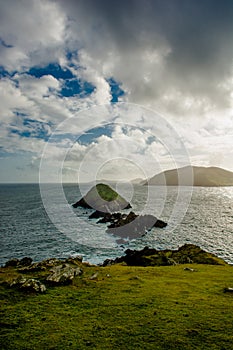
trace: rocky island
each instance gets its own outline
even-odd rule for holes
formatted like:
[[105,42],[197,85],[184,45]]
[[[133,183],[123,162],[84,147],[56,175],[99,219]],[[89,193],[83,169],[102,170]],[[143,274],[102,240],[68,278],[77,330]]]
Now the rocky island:
[[166,227],[168,225],[163,221],[158,219],[152,215],[138,215],[131,211],[129,214],[117,212],[115,213],[105,213],[96,211],[90,215],[88,219],[94,219],[99,218],[98,223],[108,223],[106,232],[117,236],[121,238],[118,242],[124,243],[124,239],[132,239],[137,238],[143,235],[147,232],[151,230],[153,227],[162,228]]
[[95,209],[99,211],[106,212],[113,212],[119,210],[132,208],[129,202],[128,202],[121,196],[109,186],[101,183],[91,188],[89,192],[77,202],[73,204],[73,208],[82,207],[88,209]]
[[127,201],[109,186],[105,184],[97,184],[83,197],[73,205],[74,208],[81,207],[88,209],[96,209],[93,213],[89,215],[89,219],[99,219],[97,223],[109,223],[107,230],[107,232],[115,235],[123,239],[127,238],[130,239],[136,238],[144,234],[154,227],[164,228],[168,224],[152,215],[137,215],[132,211],[128,214],[115,211],[117,210],[131,208],[131,204]]

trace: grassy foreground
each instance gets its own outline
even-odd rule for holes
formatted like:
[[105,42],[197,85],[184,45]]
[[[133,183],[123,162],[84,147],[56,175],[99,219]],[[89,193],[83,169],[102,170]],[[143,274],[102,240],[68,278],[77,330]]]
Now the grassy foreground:
[[[84,272],[82,276],[75,278],[72,285],[48,288],[45,294],[27,294],[6,285],[5,281],[18,276],[17,270],[11,267],[0,269],[1,282],[0,286],[1,300],[1,349],[100,349],[119,349],[123,350],[132,349],[212,349],[233,349],[232,337],[233,331],[233,293],[223,293],[224,287],[233,287],[233,267],[228,265],[224,266],[198,265],[193,264],[161,267],[131,267],[116,265],[105,267],[83,267]],[[26,275],[43,279],[44,272],[34,272]],[[183,270],[186,266],[194,268],[195,272]],[[96,279],[89,279],[95,272],[99,272]]]

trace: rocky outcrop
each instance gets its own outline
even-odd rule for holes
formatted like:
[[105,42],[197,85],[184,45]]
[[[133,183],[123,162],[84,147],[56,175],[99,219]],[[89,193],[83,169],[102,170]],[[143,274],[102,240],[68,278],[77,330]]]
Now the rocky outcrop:
[[10,260],[6,262],[5,267],[16,267],[20,273],[25,273],[34,272],[45,271],[50,269],[59,265],[61,265],[62,262],[65,263],[73,265],[80,266],[82,263],[82,256],[78,256],[74,257],[70,257],[63,261],[59,259],[55,258],[51,258],[43,260],[42,261],[33,263],[31,258],[24,258],[20,260],[15,258]]
[[120,237],[125,238],[135,238],[142,235],[147,231],[151,230],[153,227],[157,227],[162,228],[166,227],[168,225],[163,221],[158,219],[152,215],[138,215],[131,211],[129,214],[123,214],[118,212],[116,213],[105,213],[98,211],[96,211],[89,216],[90,219],[95,219],[99,218],[98,223],[109,223],[107,231],[108,233],[115,234]]
[[33,261],[32,258],[29,257],[25,257],[21,259],[14,258],[6,262],[5,267],[22,267],[31,265],[32,261]]
[[55,267],[50,270],[52,272],[46,279],[47,282],[54,285],[64,285],[71,284],[75,276],[78,276],[82,274],[82,269],[78,267],[72,267],[68,264],[65,263],[61,265]]
[[[28,274],[32,274],[36,273],[37,277],[39,273],[46,285],[54,285],[54,286],[71,284],[73,280],[76,276],[79,276],[83,273],[82,266],[87,266],[87,264],[82,264],[82,256],[73,257],[68,258],[62,262],[61,260],[54,258],[47,259],[43,261],[30,264],[31,265],[22,267],[18,259],[12,259],[5,264],[5,268],[12,268],[19,273]],[[33,278],[29,278],[25,276],[19,275],[19,276],[7,284],[11,287],[15,287],[22,291],[31,292],[42,293],[46,291],[45,285],[38,280]],[[29,262],[29,258],[31,262],[33,260],[28,257],[28,264]]]
[[10,285],[10,287],[16,287],[23,291],[30,292],[40,293],[44,293],[46,290],[46,288],[44,284],[42,284],[39,280],[32,278],[27,278],[20,276],[19,277],[12,281]]
[[96,186],[92,187],[92,189],[83,197],[80,200],[73,204],[73,208],[82,207],[88,209],[95,209],[99,211],[106,212],[113,212],[119,210],[132,208],[129,202],[128,202],[121,196],[116,192],[109,186],[105,184],[97,184]]
[[124,263],[130,266],[164,266],[180,264],[187,264],[192,263],[203,264],[220,265],[224,265],[227,263],[225,261],[217,257],[213,254],[207,252],[203,250],[199,247],[195,245],[191,244],[185,244],[177,250],[164,250],[162,251],[147,247],[139,251],[130,249],[126,250],[125,255],[121,257],[114,260],[106,260],[103,265],[104,266],[119,263]]
[[56,258],[50,258],[45,260],[44,260],[40,262],[36,262],[31,264],[28,266],[23,267],[19,268],[19,271],[25,273],[30,272],[45,271],[57,265],[61,264],[61,260],[60,260]]

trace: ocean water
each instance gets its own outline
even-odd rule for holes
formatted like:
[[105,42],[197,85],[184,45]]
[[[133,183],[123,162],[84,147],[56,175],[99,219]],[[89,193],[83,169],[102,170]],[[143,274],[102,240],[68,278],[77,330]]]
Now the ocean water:
[[114,258],[122,255],[127,248],[140,249],[147,245],[159,249],[176,249],[185,243],[193,243],[233,264],[233,187],[216,188],[186,187],[181,188],[173,187],[159,187],[153,186],[149,187],[141,186],[128,187],[120,184],[116,189],[131,202],[133,211],[142,214],[152,214],[167,222],[168,226],[164,229],[153,229],[144,235],[131,239],[126,238],[123,242],[119,243],[117,235],[111,235],[105,232],[107,225],[97,224],[95,220],[88,220],[91,210],[85,210],[81,208],[73,209],[71,204],[78,200],[88,189],[88,185],[83,185],[79,188],[76,184],[65,184],[61,186],[48,184],[43,187],[41,192],[38,184],[1,184],[0,189],[0,238],[1,244],[0,265],[4,264],[8,260],[14,257],[19,258],[30,256],[36,261],[51,257],[65,258],[69,256],[82,255],[84,260],[96,264],[101,263],[107,258]]

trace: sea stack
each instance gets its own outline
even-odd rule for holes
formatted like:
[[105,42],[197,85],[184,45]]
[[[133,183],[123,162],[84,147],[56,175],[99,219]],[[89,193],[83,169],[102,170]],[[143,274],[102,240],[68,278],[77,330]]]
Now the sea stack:
[[132,208],[129,202],[128,202],[120,195],[109,186],[101,183],[91,188],[91,190],[83,197],[80,200],[73,204],[73,208],[81,207],[89,209],[93,209],[97,210],[101,212],[114,212],[119,210]]

